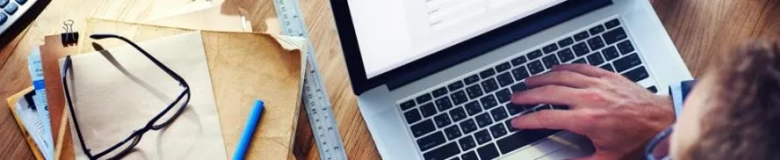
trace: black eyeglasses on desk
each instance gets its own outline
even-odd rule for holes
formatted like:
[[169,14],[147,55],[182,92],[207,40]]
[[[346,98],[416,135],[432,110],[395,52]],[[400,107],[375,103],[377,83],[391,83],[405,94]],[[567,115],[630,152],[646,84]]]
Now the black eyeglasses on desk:
[[[111,153],[117,153],[107,159],[118,159],[123,157],[129,153],[138,144],[145,133],[151,130],[157,131],[168,126],[178,117],[182,114],[190,99],[190,89],[188,83],[180,76],[136,44],[133,42],[121,36],[110,34],[94,34],[89,37],[94,39],[117,38],[129,44],[136,49],[157,66],[174,79],[183,87],[183,91],[179,94],[175,100],[169,104],[166,108],[151,119],[146,125],[141,128],[136,130],[123,140],[112,146],[102,151],[93,154],[85,144],[83,135],[82,135],[74,107],[72,102],[67,80],[68,71],[72,70],[71,57],[67,56],[64,62],[64,71],[62,77],[62,81],[68,106],[70,111],[70,114],[74,124],[81,148],[89,159],[97,159],[105,156]],[[183,102],[178,109],[173,112],[170,111],[175,108],[176,104],[183,100]],[[168,119],[162,119],[165,115]]]

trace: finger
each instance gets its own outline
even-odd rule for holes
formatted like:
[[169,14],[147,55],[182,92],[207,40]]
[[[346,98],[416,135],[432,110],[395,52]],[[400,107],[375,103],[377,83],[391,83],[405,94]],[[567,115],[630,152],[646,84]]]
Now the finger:
[[576,104],[580,104],[581,100],[578,95],[585,91],[581,89],[555,85],[547,85],[520,92],[514,93],[511,98],[511,102],[518,105],[539,104],[568,105],[568,106],[575,107]]
[[530,114],[518,116],[512,120],[512,127],[519,129],[544,129],[561,130],[565,130],[577,133],[582,134],[583,130],[581,129],[584,125],[582,120],[579,120],[579,117],[582,117],[578,112],[569,110],[541,110],[543,111],[535,112]]
[[593,66],[585,64],[566,64],[562,65],[555,66],[550,70],[555,71],[570,71],[582,74],[587,76],[594,77],[601,77],[608,76],[614,74],[614,73],[607,71],[598,67]]
[[586,88],[594,85],[598,83],[597,78],[586,76],[582,74],[570,71],[562,70],[564,71],[555,71],[544,74],[526,79],[526,85],[532,88],[540,86],[551,85],[558,85],[571,87],[578,88]]

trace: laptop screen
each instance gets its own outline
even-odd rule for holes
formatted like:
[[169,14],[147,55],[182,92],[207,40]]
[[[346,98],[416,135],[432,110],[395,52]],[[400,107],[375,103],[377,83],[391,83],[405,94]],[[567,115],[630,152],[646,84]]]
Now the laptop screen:
[[566,0],[348,0],[350,10],[358,43],[367,78],[371,78],[409,63],[461,42],[561,3]]

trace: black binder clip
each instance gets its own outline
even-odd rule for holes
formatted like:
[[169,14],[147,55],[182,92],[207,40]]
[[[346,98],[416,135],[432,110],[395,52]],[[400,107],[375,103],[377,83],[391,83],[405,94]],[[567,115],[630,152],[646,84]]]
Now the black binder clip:
[[61,34],[61,39],[63,47],[64,46],[72,46],[78,44],[79,34],[78,32],[74,32],[73,27],[74,21],[72,20],[67,20],[63,22],[63,28],[65,31],[65,32]]

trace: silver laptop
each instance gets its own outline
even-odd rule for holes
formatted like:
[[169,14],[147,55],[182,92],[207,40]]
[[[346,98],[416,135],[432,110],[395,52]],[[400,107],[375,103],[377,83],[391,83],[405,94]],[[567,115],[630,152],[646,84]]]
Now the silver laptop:
[[548,130],[514,130],[509,122],[512,118],[547,109],[568,109],[568,107],[543,104],[518,106],[509,103],[511,93],[527,90],[524,79],[547,72],[552,66],[571,63],[585,63],[618,73],[658,94],[665,94],[669,84],[692,78],[649,2],[643,0],[330,0],[354,92],[358,97],[358,104],[382,159],[483,159],[563,159],[587,156],[593,152],[593,147],[587,138],[566,131]]

